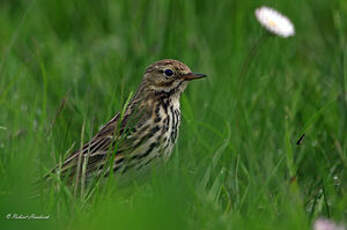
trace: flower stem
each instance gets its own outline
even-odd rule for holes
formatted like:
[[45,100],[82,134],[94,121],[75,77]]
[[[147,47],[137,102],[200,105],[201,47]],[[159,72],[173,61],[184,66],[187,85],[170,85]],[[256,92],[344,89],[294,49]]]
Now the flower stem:
[[242,66],[240,74],[240,78],[239,83],[242,83],[244,77],[247,73],[249,69],[251,63],[256,55],[259,48],[263,43],[264,45],[265,40],[270,37],[270,33],[266,32],[262,34],[254,44],[248,53],[242,65]]

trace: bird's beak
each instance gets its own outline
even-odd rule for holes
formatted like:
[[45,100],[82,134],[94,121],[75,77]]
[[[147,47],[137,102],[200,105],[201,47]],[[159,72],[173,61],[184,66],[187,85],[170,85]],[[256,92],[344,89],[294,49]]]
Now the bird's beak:
[[199,73],[187,73],[189,74],[184,74],[182,77],[183,80],[188,81],[189,81],[202,78],[207,77],[207,75]]

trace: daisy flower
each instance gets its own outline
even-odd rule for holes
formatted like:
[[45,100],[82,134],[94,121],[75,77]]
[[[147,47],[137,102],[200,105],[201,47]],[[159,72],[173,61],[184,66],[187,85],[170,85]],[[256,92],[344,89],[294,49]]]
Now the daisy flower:
[[256,9],[255,11],[255,15],[260,24],[266,28],[266,29],[274,34],[278,35],[285,38],[291,36],[293,36],[295,33],[294,25],[293,24],[288,18],[277,11],[269,7],[263,6],[261,7]]
[[313,230],[345,230],[345,227],[342,225],[338,225],[335,223],[329,220],[320,218],[321,219],[316,220],[313,226]]

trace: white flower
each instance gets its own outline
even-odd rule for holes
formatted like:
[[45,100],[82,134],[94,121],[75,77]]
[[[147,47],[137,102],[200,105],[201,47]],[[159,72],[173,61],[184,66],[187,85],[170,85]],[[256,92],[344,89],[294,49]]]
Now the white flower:
[[344,226],[342,225],[335,225],[337,224],[329,220],[320,218],[316,220],[313,226],[313,230],[345,230]]
[[291,36],[295,34],[294,26],[290,20],[288,18],[277,11],[271,8],[264,6],[260,7],[255,10],[255,15],[260,24],[264,26],[266,29],[275,34],[285,38]]

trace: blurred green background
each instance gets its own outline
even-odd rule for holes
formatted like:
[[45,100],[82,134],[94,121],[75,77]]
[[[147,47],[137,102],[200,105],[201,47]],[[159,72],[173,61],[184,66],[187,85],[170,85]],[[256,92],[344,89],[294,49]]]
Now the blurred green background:
[[[314,220],[321,216],[344,222],[347,218],[346,176],[347,156],[347,62],[346,58],[347,14],[347,0],[288,0],[284,1],[226,0],[213,1],[209,0],[110,0],[88,1],[54,0],[0,0],[0,229],[49,229],[91,229],[102,228],[125,229],[310,229]],[[171,159],[164,168],[156,170],[146,179],[135,181],[129,186],[120,188],[112,181],[98,188],[91,194],[74,195],[67,190],[50,185],[37,198],[29,198],[33,193],[32,182],[53,167],[70,149],[80,145],[81,137],[89,138],[122,107],[130,93],[136,90],[146,66],[163,58],[177,59],[186,63],[194,71],[208,74],[209,78],[191,83],[181,99],[183,116],[179,139]],[[296,35],[288,39],[272,36],[260,45],[246,68],[245,74],[241,76],[241,68],[249,52],[265,31],[254,17],[254,9],[262,5],[273,7],[288,16],[295,23]],[[8,214],[33,214],[51,217],[47,220],[21,220],[5,219]],[[300,146],[295,143],[304,133],[305,137]]]

